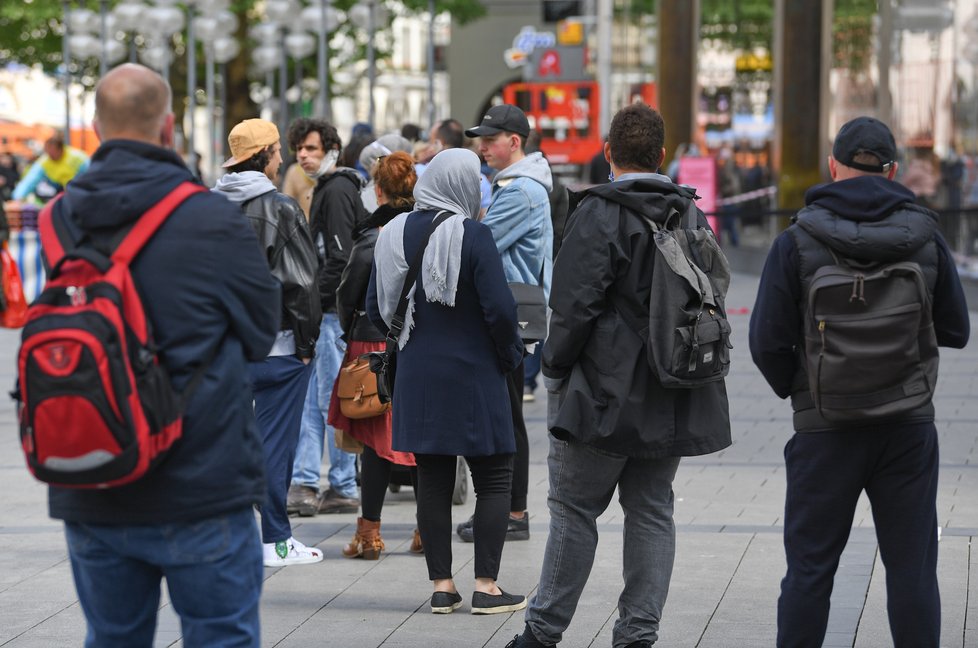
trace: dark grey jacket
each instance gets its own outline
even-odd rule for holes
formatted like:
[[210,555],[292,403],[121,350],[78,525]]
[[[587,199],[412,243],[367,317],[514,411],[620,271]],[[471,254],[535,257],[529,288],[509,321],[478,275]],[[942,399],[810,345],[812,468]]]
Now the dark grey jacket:
[[[636,214],[643,214],[661,224],[672,207],[683,213],[695,192],[670,182],[643,178],[600,185],[571,196],[572,214],[568,220],[561,251],[555,265],[550,304],[553,312],[544,353],[543,372],[549,384],[560,380],[559,405],[550,431],[559,438],[570,436],[585,443],[618,454],[644,458],[699,455],[721,450],[731,444],[727,395],[722,381],[693,389],[666,389],[660,384],[647,360],[646,341],[630,328],[617,308],[627,309],[631,317],[648,319],[654,250],[650,230]],[[707,226],[701,213],[701,225]]]

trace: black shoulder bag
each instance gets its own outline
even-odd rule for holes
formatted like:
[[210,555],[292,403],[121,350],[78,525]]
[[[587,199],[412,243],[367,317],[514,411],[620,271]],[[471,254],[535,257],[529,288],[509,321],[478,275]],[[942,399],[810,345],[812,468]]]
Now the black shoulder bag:
[[430,225],[421,244],[418,248],[407,271],[397,307],[390,324],[386,338],[386,347],[384,351],[371,352],[367,354],[370,368],[377,376],[377,395],[381,403],[391,402],[394,388],[397,358],[398,342],[403,326],[408,303],[408,297],[411,287],[415,284],[427,244],[434,230],[452,214],[442,211],[437,214]]

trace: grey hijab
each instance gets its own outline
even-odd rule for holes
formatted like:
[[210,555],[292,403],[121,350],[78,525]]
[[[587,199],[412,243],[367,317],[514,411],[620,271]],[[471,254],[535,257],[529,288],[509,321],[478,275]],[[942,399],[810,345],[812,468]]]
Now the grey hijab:
[[[478,157],[471,151],[464,149],[448,149],[434,156],[414,188],[417,211],[448,211],[451,215],[433,233],[424,252],[420,274],[427,300],[453,307],[458,283],[465,218],[478,218],[480,206],[480,167]],[[382,229],[375,248],[376,281],[379,310],[385,322],[389,325],[395,312],[409,264],[404,255],[403,240],[404,226],[407,214],[396,217]],[[399,349],[407,343],[413,323],[414,299],[415,288],[411,287],[404,326],[399,339]]]

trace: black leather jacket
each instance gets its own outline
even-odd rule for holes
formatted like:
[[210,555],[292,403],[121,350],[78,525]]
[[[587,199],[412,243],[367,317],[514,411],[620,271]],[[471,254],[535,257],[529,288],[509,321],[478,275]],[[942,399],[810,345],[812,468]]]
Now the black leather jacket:
[[319,333],[322,313],[317,282],[318,259],[304,214],[294,199],[272,190],[240,205],[256,234],[272,274],[282,284],[282,309],[280,330],[291,330],[294,336],[297,358],[313,358]]
[[374,251],[380,228],[399,214],[411,211],[413,206],[394,207],[390,205],[380,205],[370,217],[355,228],[353,234],[354,243],[349,260],[343,271],[336,293],[336,305],[338,319],[347,341],[381,341],[385,339],[385,334],[380,332],[365,315],[365,298],[373,265]]

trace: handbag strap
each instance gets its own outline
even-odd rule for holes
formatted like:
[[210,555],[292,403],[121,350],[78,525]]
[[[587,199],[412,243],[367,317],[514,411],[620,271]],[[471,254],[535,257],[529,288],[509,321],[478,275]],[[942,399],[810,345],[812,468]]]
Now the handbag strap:
[[404,323],[404,317],[407,309],[409,293],[417,278],[428,241],[436,228],[453,214],[443,210],[437,213],[428,228],[422,241],[417,250],[407,271],[398,304],[389,327],[387,338],[395,342],[399,339]]

